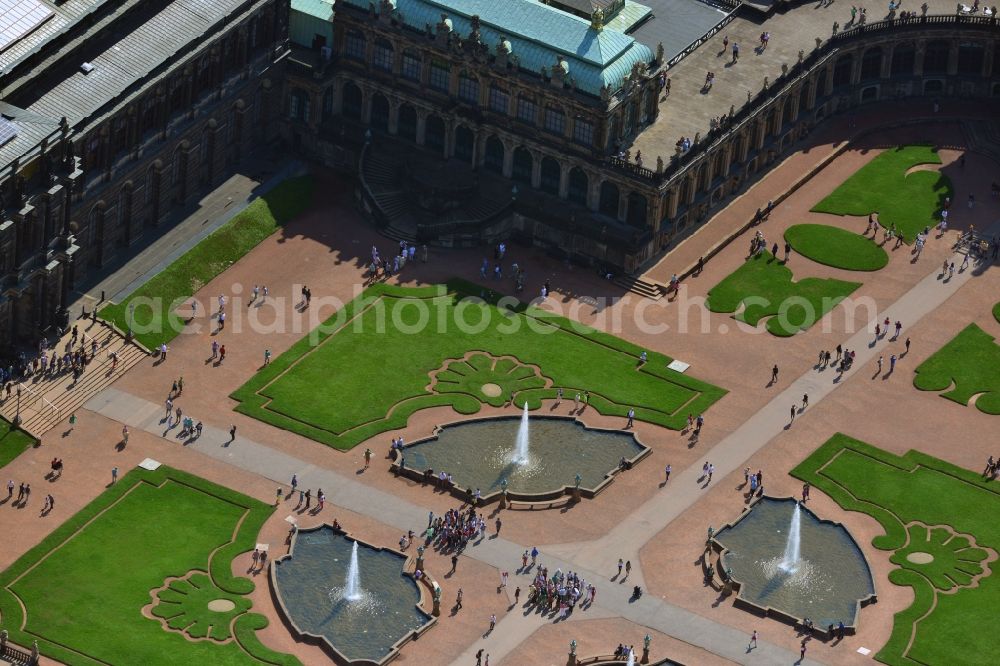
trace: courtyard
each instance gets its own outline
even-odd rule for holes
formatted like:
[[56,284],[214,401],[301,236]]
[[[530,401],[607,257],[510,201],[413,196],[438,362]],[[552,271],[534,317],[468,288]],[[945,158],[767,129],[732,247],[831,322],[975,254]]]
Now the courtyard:
[[[18,440],[3,471],[16,484],[31,482],[32,494],[0,505],[14,538],[0,554],[0,625],[25,649],[36,640],[44,663],[326,663],[331,654],[291,629],[273,593],[269,565],[252,558],[263,547],[270,561],[291,554],[294,533],[334,524],[371,547],[400,552],[395,567],[424,586],[418,606],[434,624],[397,646],[400,662],[465,665],[482,649],[496,663],[555,665],[632,645],[640,658],[646,635],[652,663],[793,663],[805,641],[805,663],[943,663],[963,644],[963,664],[990,655],[989,632],[978,632],[993,605],[996,535],[987,520],[996,482],[982,472],[994,432],[998,273],[989,260],[942,276],[958,236],[970,226],[995,232],[1000,205],[987,195],[993,162],[961,147],[961,129],[944,121],[922,129],[886,128],[874,144],[860,138],[789,196],[754,230],[792,252],[747,259],[748,233],[720,250],[674,297],[653,301],[629,294],[587,269],[555,262],[541,251],[510,244],[504,266],[516,262],[526,275],[526,292],[517,294],[512,277],[483,279],[479,270],[494,248],[430,249],[388,280],[364,285],[372,246],[391,257],[397,249],[362,221],[353,207],[350,182],[316,168],[313,204],[179,295],[200,302],[200,312],[169,343],[169,355],[151,354],[42,436],[39,447]],[[809,481],[808,510],[847,529],[869,566],[878,600],[861,608],[851,633],[834,638],[741,610],[718,569],[707,577],[706,536],[756,501],[743,475],[761,470],[768,497],[799,498]],[[391,442],[432,437],[442,424],[498,417],[519,419],[526,404],[531,419],[553,415],[589,428],[629,432],[651,450],[592,497],[473,506],[423,481],[393,474]],[[976,208],[955,207],[948,233],[931,239],[918,257],[907,235],[898,249],[864,237],[869,212],[892,217],[892,198],[855,209],[819,205],[880,161],[929,132],[941,138],[935,161],[901,195],[932,217],[945,176],[955,199],[977,192]],[[789,161],[708,222],[701,234],[782,194],[803,169]],[[530,599],[543,568],[594,586],[595,597],[565,610],[559,601]],[[676,273],[702,255],[695,235],[649,273]],[[857,354],[842,372],[816,357],[839,346]],[[808,318],[771,308],[793,297],[813,309]],[[342,553],[328,563],[335,581],[352,577]],[[900,336],[873,330],[886,318],[903,326]],[[558,470],[559,484],[572,488],[574,461]],[[204,426],[197,435],[185,430],[176,409]],[[81,616],[115,629],[114,637],[72,619]],[[192,278],[181,269],[160,273],[172,285]],[[218,295],[227,296],[225,328],[217,320]],[[259,306],[251,286],[264,284],[271,293]],[[153,472],[136,467],[149,458],[163,464]],[[227,348],[224,361],[213,350],[213,341]],[[550,294],[529,304],[548,281]],[[983,334],[966,341],[971,325]]]

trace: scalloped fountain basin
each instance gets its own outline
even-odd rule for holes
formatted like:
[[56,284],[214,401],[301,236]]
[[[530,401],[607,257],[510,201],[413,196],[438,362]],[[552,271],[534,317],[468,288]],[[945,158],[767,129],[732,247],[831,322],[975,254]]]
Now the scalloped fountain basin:
[[274,561],[274,579],[284,611],[299,632],[320,636],[349,660],[368,660],[376,663],[388,656],[394,643],[433,619],[417,607],[420,597],[416,582],[401,573],[406,558],[394,552],[378,550],[359,541],[358,562],[361,573],[361,591],[357,600],[347,600],[343,593],[354,542],[326,525],[312,530],[301,530],[296,533],[291,557]]
[[417,470],[432,469],[437,473],[443,471],[453,475],[455,484],[462,488],[480,489],[484,496],[501,491],[501,479],[507,479],[509,492],[513,494],[541,494],[559,490],[565,486],[574,486],[576,474],[581,475],[581,488],[594,490],[616,468],[623,457],[630,460],[646,449],[630,432],[590,429],[571,419],[555,417],[533,416],[529,418],[530,436],[530,451],[526,465],[511,459],[516,447],[520,417],[502,417],[463,422],[443,427],[437,437],[417,442],[407,447],[405,454],[407,467]]
[[789,531],[796,503],[793,499],[764,498],[732,525],[721,529],[714,539],[729,551],[722,556],[722,567],[732,569],[733,579],[741,583],[740,597],[762,607],[771,607],[799,619],[809,618],[818,626],[825,627],[842,621],[845,625],[855,625],[858,602],[874,594],[874,583],[866,560],[849,532],[841,525],[820,520],[804,506],[800,512],[800,552],[797,565],[792,568],[782,566],[785,559]]

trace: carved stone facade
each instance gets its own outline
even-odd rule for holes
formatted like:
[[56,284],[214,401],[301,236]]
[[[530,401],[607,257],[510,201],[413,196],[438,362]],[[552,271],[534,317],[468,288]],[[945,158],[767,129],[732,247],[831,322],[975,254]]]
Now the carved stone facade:
[[[529,228],[536,244],[565,248],[578,259],[632,273],[662,254],[679,235],[684,234],[764,172],[826,117],[865,104],[908,97],[990,98],[1000,95],[999,23],[993,19],[941,16],[872,23],[834,36],[785,70],[742,109],[733,109],[722,125],[697,138],[691,150],[665,161],[644,154],[645,164],[618,157],[621,147],[657,117],[658,76],[664,63],[636,68],[619,91],[604,90],[599,97],[572,90],[561,80],[559,63],[538,77],[512,66],[514,55],[504,43],[486,44],[452,34],[447,17],[422,33],[394,20],[391,11],[361,11],[341,1],[335,21],[336,47],[331,57],[314,68],[289,68],[285,105],[288,130],[300,143],[319,146],[338,137],[324,127],[354,125],[442,156],[467,161],[470,169],[507,178],[520,189],[546,197],[567,217],[530,220],[535,212],[522,205],[507,229]],[[613,253],[595,229],[612,229],[616,224],[638,231]],[[546,114],[556,110],[561,123]]]
[[[276,0],[247,0],[210,32],[194,37],[187,47],[147,76],[134,81],[125,91],[73,126],[64,121],[39,143],[0,168],[0,348],[10,349],[15,341],[29,342],[50,327],[64,325],[71,292],[82,277],[112,262],[122,248],[142,243],[146,231],[173,220],[203,192],[225,179],[244,156],[275,135],[275,121],[280,109],[283,73],[274,61],[287,50],[287,2]],[[17,76],[38,77],[4,99],[16,124],[43,85],[57,85],[61,80],[59,73],[16,72],[0,79],[0,88],[18,87]],[[147,0],[141,10],[153,14],[164,5]]]

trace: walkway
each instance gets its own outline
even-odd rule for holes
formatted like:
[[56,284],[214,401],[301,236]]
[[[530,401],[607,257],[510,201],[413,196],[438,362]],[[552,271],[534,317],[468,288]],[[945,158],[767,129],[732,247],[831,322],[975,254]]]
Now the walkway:
[[[238,436],[234,442],[223,429],[207,426],[200,438],[185,444],[190,448],[286,486],[293,473],[298,475],[301,487],[322,488],[331,503],[404,531],[411,529],[417,531],[426,524],[428,510],[341,474],[309,464],[299,459]],[[552,570],[574,571],[598,587],[598,606],[639,625],[648,627],[735,662],[743,663],[749,660],[744,646],[748,638],[740,631],[708,619],[647,594],[638,601],[630,600],[631,584],[618,585],[606,576],[550,554],[546,548],[538,559]],[[165,407],[111,387],[89,401],[84,407],[108,418],[178,442],[181,447],[177,427],[170,428],[164,419]],[[481,540],[463,554],[497,568],[511,571],[516,583],[525,588],[530,581],[530,573],[518,574],[515,569],[527,547],[502,538]],[[517,613],[509,613],[486,641],[495,664],[525,639],[524,626],[546,622],[533,613],[528,620]],[[796,658],[789,651],[772,644],[762,642],[752,654],[754,663],[791,663]],[[462,655],[459,663],[469,664],[468,655]],[[602,571],[616,571],[616,565]]]
[[[733,432],[703,455],[715,465],[714,484],[722,481],[729,473],[739,470],[746,460],[790,427],[790,407],[801,404],[803,394],[809,394],[810,409],[856,374],[868,375],[878,355],[883,353],[885,373],[889,372],[889,355],[902,349],[902,342],[897,342],[891,350],[888,333],[873,345],[874,332],[866,326],[843,343],[843,347],[857,353],[852,368],[840,377],[831,368],[821,373],[811,369],[802,375]],[[699,500],[702,494],[694,489],[706,489],[713,484],[702,484],[700,467],[693,465],[672,477],[666,489],[630,514],[628,518],[600,540],[548,546],[547,551],[589,568],[605,570],[615,566],[618,557],[630,558],[635,563],[642,547],[675,519]],[[952,279],[942,282],[939,266],[890,306],[879,313],[878,317],[904,323],[903,339],[906,331],[956,293],[975,274],[972,268],[956,274]],[[955,264],[960,265],[965,255],[955,254]],[[996,232],[998,224],[986,232],[989,236]],[[868,322],[872,329],[876,322]]]
[[[835,3],[825,6],[814,3],[802,3],[782,13],[778,13],[762,22],[754,16],[737,18],[667,73],[671,80],[671,93],[660,105],[660,112],[655,124],[644,129],[631,146],[632,155],[641,150],[647,165],[654,164],[657,155],[667,160],[673,155],[676,141],[681,137],[705,136],[710,127],[710,119],[728,113],[731,106],[738,110],[746,104],[748,91],[754,95],[761,90],[766,76],[772,82],[780,76],[782,63],[790,67],[797,61],[799,49],[809,54],[816,47],[816,38],[829,39],[835,20],[843,28],[850,20],[850,4]],[[930,14],[954,14],[956,3],[945,0],[927,0]],[[869,22],[884,19],[886,4],[869,7]],[[767,49],[758,54],[759,36],[764,30],[772,34]],[[715,72],[715,82],[710,92],[702,93],[707,71]],[[731,45],[738,42],[741,48],[739,63],[731,65]],[[724,49],[722,41],[729,38],[730,50]],[[654,21],[671,20],[667,16],[658,16]]]

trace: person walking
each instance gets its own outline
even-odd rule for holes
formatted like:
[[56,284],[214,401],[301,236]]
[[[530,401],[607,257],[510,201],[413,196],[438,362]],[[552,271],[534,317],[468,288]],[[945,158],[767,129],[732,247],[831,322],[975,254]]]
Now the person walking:
[[624,564],[623,558],[619,558],[618,561],[617,565],[618,571],[618,576],[620,576],[621,575]]
[[884,356],[880,355],[877,360],[877,370],[876,375],[881,374],[883,367],[883,357]]
[[495,521],[495,535],[498,536],[501,530],[502,524],[502,520],[498,517]]
[[271,358],[271,353],[270,349],[265,349],[264,354],[264,365],[265,367],[269,365]]
[[370,448],[366,448],[364,455],[364,469],[368,469],[370,465],[371,460],[373,453]]
[[[290,483],[293,494],[297,489],[298,483],[297,474],[293,473]],[[291,496],[290,494],[289,497]]]
[[228,441],[232,442],[236,440],[237,426],[234,424],[232,424],[229,431],[230,436],[230,440]]
[[632,428],[634,423],[634,417],[635,413],[634,408],[630,408],[627,413],[627,422],[626,429]]
[[123,447],[127,446],[129,438],[130,433],[127,425],[123,425],[122,432],[122,441]]
[[734,42],[732,46],[732,51],[731,49],[732,55],[731,64],[735,64],[738,62],[739,58],[740,51],[740,47],[738,42]]
[[491,633],[494,629],[496,624],[496,617],[495,613],[490,615],[489,629],[487,633]]
[[625,570],[626,573],[625,578],[626,580],[629,576],[631,571],[631,564],[630,560],[626,561]]
[[457,592],[455,607],[456,610],[461,610],[463,603],[463,595],[464,593],[462,588],[459,588]]
[[217,340],[213,340],[211,344],[211,355],[210,359],[213,360],[218,357],[219,351],[219,344]]
[[897,360],[897,356],[894,354],[890,356],[890,374],[894,373],[894,368]]
[[758,637],[758,632],[755,630],[753,630],[747,649],[749,653],[749,651],[757,647]]
[[672,471],[672,466],[668,463],[665,468],[665,477],[664,486],[668,482]]
[[803,411],[807,408],[809,397],[808,399],[808,394],[803,394],[802,405],[802,409]]
[[779,373],[779,368],[776,363],[772,369],[771,382],[773,385],[777,381]]
[[119,470],[119,469],[116,465],[112,470],[112,484],[115,484],[117,481]]
[[904,355],[909,353],[911,341],[909,337],[908,336],[905,341],[905,350]]
[[794,422],[797,410],[797,406],[793,405],[790,409],[790,422],[792,423]]

